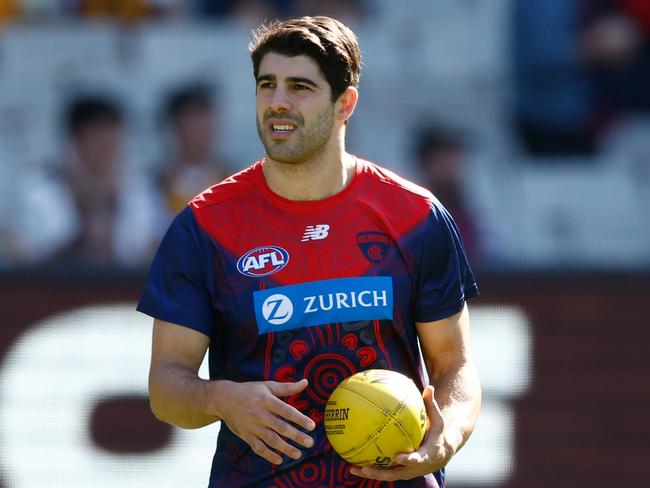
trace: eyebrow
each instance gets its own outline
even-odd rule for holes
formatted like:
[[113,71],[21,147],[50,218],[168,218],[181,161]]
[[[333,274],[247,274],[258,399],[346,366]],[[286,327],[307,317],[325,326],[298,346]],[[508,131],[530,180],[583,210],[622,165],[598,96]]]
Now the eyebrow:
[[[301,83],[309,85],[315,88],[318,88],[318,84],[312,80],[308,78],[304,77],[288,77],[287,80],[292,83]],[[256,79],[257,83],[264,81],[276,81],[276,76],[271,74],[261,75]]]

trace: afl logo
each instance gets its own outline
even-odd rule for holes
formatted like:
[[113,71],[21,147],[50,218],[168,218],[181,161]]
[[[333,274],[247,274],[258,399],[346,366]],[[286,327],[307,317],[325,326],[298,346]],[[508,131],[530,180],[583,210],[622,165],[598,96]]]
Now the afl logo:
[[237,265],[237,269],[241,274],[252,277],[258,277],[270,275],[280,270],[286,266],[289,260],[289,255],[286,250],[277,246],[268,246],[264,247],[259,247],[251,250],[239,258]]

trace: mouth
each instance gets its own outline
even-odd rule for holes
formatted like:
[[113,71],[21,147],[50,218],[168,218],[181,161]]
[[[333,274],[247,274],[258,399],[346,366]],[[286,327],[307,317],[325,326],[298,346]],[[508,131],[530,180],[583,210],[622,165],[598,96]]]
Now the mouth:
[[272,137],[276,139],[285,139],[289,137],[297,128],[297,126],[293,122],[285,120],[280,121],[276,120],[271,120],[268,124],[268,128],[270,132]]

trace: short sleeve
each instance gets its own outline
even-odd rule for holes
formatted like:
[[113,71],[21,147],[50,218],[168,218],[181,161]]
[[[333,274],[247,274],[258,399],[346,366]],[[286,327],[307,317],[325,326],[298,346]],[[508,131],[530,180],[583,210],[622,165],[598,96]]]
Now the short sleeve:
[[414,317],[417,322],[430,322],[448,317],[462,310],[465,300],[478,294],[478,287],[467,259],[466,254],[458,229],[451,216],[438,201],[433,201],[426,222],[420,230],[416,247],[416,259],[417,279],[414,308]]
[[187,207],[175,218],[164,237],[154,258],[144,290],[136,310],[158,319],[192,328],[209,336],[213,335],[215,324],[215,315],[212,306],[212,274],[209,255],[213,246],[209,237],[198,225],[190,207]]

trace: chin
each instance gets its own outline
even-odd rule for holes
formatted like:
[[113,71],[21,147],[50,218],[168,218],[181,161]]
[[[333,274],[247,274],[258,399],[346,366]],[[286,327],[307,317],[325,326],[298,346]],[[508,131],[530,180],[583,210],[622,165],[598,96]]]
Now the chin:
[[314,160],[314,158],[318,158],[319,154],[323,154],[326,148],[322,145],[308,146],[300,143],[291,145],[283,143],[272,144],[264,144],[266,153],[269,158],[276,162],[291,165],[299,165]]
[[289,164],[299,164],[304,161],[304,157],[301,155],[292,154],[291,152],[278,150],[272,147],[266,147],[266,153],[269,158],[276,162],[280,163]]
[[302,163],[305,161],[302,159],[285,155],[275,155],[267,153],[270,159],[278,163],[290,165],[297,165]]

